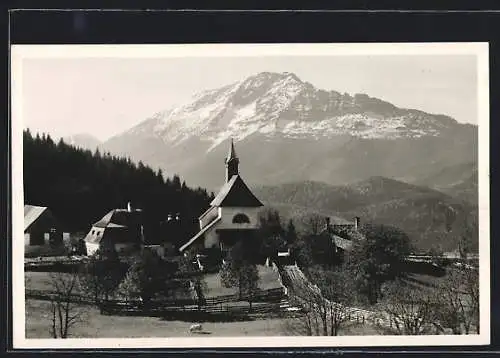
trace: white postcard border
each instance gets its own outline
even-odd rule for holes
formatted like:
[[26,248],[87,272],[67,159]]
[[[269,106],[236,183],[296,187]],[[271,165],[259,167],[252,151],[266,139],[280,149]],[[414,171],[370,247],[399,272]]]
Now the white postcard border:
[[[11,120],[12,180],[12,290],[13,344],[15,349],[135,348],[199,348],[298,347],[423,346],[484,345],[490,343],[490,243],[489,188],[489,52],[488,43],[406,43],[336,44],[209,44],[185,45],[11,45]],[[23,216],[23,136],[22,61],[28,58],[79,58],[83,57],[102,58],[109,57],[138,58],[187,57],[242,57],[265,56],[344,56],[348,55],[396,56],[401,55],[473,55],[477,56],[478,104],[478,160],[480,291],[480,334],[464,336],[350,336],[328,337],[248,337],[143,338],[111,339],[106,338],[78,339],[25,339],[24,255]]]

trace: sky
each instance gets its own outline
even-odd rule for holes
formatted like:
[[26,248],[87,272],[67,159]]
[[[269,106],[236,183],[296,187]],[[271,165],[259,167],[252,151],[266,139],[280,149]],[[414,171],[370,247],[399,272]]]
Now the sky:
[[197,92],[227,85],[263,71],[295,73],[301,80],[309,82],[319,89],[334,90],[351,94],[362,93],[388,101],[399,107],[419,109],[431,113],[448,115],[463,123],[477,123],[477,70],[476,57],[472,55],[419,55],[331,56],[285,56],[151,58],[26,58],[22,60],[22,97],[23,125],[33,132],[45,132],[56,138],[86,132],[101,140],[105,140],[130,128],[158,112],[185,101]]

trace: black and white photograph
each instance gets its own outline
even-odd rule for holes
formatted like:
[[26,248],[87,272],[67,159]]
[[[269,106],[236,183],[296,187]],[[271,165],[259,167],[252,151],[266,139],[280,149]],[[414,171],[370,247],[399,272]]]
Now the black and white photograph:
[[12,251],[14,347],[24,348],[300,347],[481,345],[490,343],[489,162],[489,75],[487,43],[411,43],[333,44],[47,45],[13,45],[12,50],[12,116],[13,230]]

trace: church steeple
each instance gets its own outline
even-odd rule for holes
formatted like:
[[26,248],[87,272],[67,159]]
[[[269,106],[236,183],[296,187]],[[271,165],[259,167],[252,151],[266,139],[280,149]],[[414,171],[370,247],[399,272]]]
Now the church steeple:
[[237,175],[239,174],[239,170],[238,168],[239,164],[239,160],[236,155],[233,139],[231,139],[231,143],[228,154],[227,158],[225,159],[226,171],[226,183],[227,181],[228,183],[232,176]]

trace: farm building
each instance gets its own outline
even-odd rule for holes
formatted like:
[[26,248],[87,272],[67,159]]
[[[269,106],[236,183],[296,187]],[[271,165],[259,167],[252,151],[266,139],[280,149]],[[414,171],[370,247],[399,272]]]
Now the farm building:
[[352,223],[350,222],[338,219],[332,222],[331,217],[325,217],[325,227],[319,233],[317,238],[314,243],[318,243],[318,251],[324,246],[325,241],[329,242],[331,246],[330,247],[333,252],[325,252],[323,256],[326,261],[330,263],[332,259],[335,262],[340,263],[343,259],[345,252],[350,251],[352,247],[352,240],[360,235],[359,229],[360,217],[355,217]]
[[63,245],[63,233],[59,223],[52,213],[47,207],[30,205],[24,205],[24,225],[25,247],[36,246],[44,246],[56,248]]
[[258,214],[263,205],[247,186],[239,174],[239,160],[236,155],[233,141],[231,141],[228,155],[225,160],[226,174],[226,182],[212,202],[210,208],[199,217],[200,231],[180,248],[181,253],[189,252],[202,255],[215,256],[219,254],[224,258],[233,245],[240,240],[251,240],[255,237],[256,231],[259,227]]
[[350,222],[332,222],[330,217],[325,217],[325,228],[319,233],[329,235],[332,240],[335,244],[336,252],[342,252],[350,250],[352,245],[352,241],[353,235],[357,234],[359,235],[358,229],[360,224],[360,217],[355,217],[352,223]]
[[127,209],[114,209],[109,212],[100,220],[92,225],[92,227],[84,239],[88,255],[92,255],[97,249],[105,250],[114,250],[118,253],[123,254],[140,250],[143,240],[143,219],[142,210],[138,209],[132,209],[130,202]]

